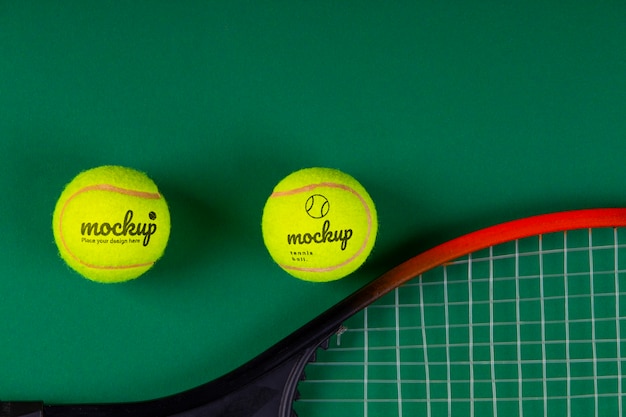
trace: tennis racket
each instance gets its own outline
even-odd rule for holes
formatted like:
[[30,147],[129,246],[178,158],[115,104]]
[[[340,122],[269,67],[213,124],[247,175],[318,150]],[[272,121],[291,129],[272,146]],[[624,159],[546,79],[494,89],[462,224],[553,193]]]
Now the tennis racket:
[[216,380],[190,390],[164,398],[143,402],[112,404],[50,405],[39,402],[0,402],[0,417],[30,416],[89,417],[158,416],[197,417],[201,416],[268,417],[361,416],[606,416],[623,415],[626,342],[622,343],[623,317],[626,310],[626,228],[626,209],[594,209],[542,215],[497,225],[448,241],[395,267],[245,365]]

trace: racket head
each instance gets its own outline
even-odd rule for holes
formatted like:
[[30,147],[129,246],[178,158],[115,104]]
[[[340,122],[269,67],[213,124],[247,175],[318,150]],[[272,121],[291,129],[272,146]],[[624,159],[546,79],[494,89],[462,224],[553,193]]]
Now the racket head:
[[[464,237],[439,249],[439,254],[460,246],[472,247],[468,254],[459,256],[421,274],[393,290],[345,322],[347,329],[340,337],[332,338],[328,351],[319,353],[318,361],[307,367],[308,380],[299,386],[304,398],[296,405],[300,416],[345,415],[461,415],[472,416],[575,415],[598,416],[622,414],[624,393],[622,363],[626,348],[622,343],[622,314],[626,301],[626,230],[609,225],[597,218],[589,222],[585,214],[602,215],[610,212],[581,213],[577,212],[513,223],[479,232],[466,241]],[[536,226],[548,232],[535,234],[534,220],[559,220],[557,230],[546,223]],[[479,242],[485,237],[497,244],[484,246]],[[507,238],[522,230],[530,236]],[[582,224],[593,224],[594,228],[577,228]]]

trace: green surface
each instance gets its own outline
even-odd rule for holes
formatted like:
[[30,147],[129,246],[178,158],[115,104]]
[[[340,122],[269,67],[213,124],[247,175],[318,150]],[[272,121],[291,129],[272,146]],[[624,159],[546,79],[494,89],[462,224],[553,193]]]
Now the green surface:
[[[0,205],[0,399],[42,399],[49,402],[118,401],[156,397],[201,384],[244,362],[391,266],[425,248],[465,232],[500,221],[553,210],[624,205],[626,137],[626,5],[620,1],[564,3],[553,0],[520,2],[312,2],[171,2],[0,1],[0,185],[4,191]],[[51,214],[61,189],[78,171],[104,164],[120,164],[147,171],[170,202],[173,233],[164,258],[144,277],[124,285],[96,285],[70,272],[57,255],[51,232]],[[274,265],[263,246],[260,230],[261,208],[276,182],[292,171],[309,165],[339,168],[359,179],[377,204],[380,223],[378,242],[368,263],[354,275],[335,283],[317,285],[294,280]]]

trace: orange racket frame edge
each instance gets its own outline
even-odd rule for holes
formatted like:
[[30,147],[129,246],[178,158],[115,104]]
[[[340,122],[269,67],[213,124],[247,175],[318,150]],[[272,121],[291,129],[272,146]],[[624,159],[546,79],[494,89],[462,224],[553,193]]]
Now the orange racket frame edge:
[[420,254],[395,267],[322,314],[243,366],[215,380],[195,388],[163,398],[141,402],[106,404],[51,405],[40,402],[0,402],[0,417],[36,417],[40,416],[73,417],[154,417],[163,416],[190,417],[213,416],[254,417],[288,417],[294,415],[292,405],[297,396],[297,384],[301,379],[305,365],[314,359],[316,350],[327,343],[330,336],[337,332],[344,321],[393,289],[431,269],[463,256],[491,246],[532,236],[579,229],[626,227],[626,208],[601,208],[546,214],[512,221],[480,230],[449,241]]
[[491,246],[532,236],[583,229],[621,227],[626,225],[626,208],[603,208],[560,212],[529,217],[500,224],[476,231],[449,241],[420,254],[390,270],[373,283],[384,293],[421,274],[433,268],[458,258]]

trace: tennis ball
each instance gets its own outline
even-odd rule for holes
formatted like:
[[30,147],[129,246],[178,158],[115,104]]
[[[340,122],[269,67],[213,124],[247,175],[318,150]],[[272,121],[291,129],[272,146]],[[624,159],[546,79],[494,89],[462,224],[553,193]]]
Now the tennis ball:
[[53,216],[53,233],[60,255],[71,268],[90,280],[105,283],[121,282],[136,278],[150,269],[162,255],[167,245],[170,232],[170,216],[167,204],[154,182],[145,174],[132,169],[118,166],[102,166],[79,173],[65,188],[58,199]]
[[343,278],[358,269],[365,261],[374,246],[378,227],[376,210],[373,201],[362,185],[349,175],[334,169],[317,167],[299,170],[289,175],[277,184],[265,205],[262,217],[262,232],[265,245],[274,261],[282,268],[293,276],[307,281],[324,282]]

